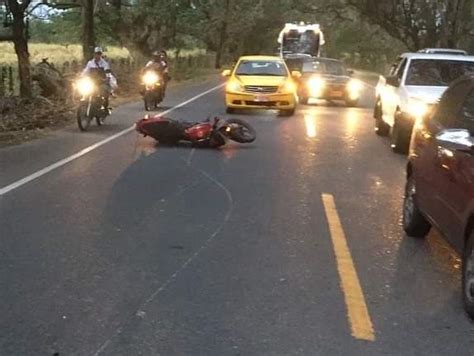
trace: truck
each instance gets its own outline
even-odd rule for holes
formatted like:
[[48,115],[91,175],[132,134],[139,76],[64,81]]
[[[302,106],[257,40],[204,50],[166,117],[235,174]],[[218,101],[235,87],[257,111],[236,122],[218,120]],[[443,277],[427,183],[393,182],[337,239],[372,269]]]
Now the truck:
[[307,24],[303,22],[298,23],[286,23],[284,27],[279,34],[278,38],[279,48],[279,54],[282,59],[284,59],[288,66],[292,70],[300,70],[303,62],[306,58],[319,57],[321,53],[321,48],[325,43],[324,36],[319,24]]
[[303,22],[297,23],[286,23],[284,27],[281,31],[278,37],[278,42],[280,46],[280,56],[283,58],[293,55],[305,55],[315,57],[319,57],[321,48],[325,43],[324,36],[319,24],[307,24]]

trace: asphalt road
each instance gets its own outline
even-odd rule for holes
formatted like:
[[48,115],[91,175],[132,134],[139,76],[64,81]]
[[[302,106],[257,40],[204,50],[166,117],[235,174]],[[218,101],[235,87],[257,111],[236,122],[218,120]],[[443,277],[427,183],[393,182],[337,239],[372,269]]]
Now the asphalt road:
[[[106,126],[80,134],[74,126],[43,139],[0,150],[0,331],[0,355],[443,355],[474,355],[474,326],[464,315],[460,300],[459,258],[434,231],[425,241],[405,237],[400,226],[405,159],[390,152],[388,140],[373,135],[372,90],[367,88],[361,108],[347,108],[322,102],[300,107],[293,118],[278,117],[275,112],[235,115],[249,121],[258,130],[257,142],[247,145],[230,144],[219,150],[162,147],[132,132],[119,134],[143,114],[141,102],[118,108]],[[169,116],[194,121],[225,112],[221,87],[169,112]],[[220,84],[216,79],[171,89],[163,106],[172,108]],[[115,134],[115,138],[89,151],[81,151]]]

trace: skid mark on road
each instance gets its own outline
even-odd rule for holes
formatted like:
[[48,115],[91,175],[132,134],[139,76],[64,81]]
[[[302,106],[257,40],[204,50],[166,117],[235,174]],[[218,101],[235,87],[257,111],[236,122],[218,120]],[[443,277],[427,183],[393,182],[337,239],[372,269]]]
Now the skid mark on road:
[[[232,195],[228,188],[215,178],[203,170],[192,166],[189,159],[180,158],[184,163],[215,185],[224,192],[228,201],[228,209],[222,221],[216,229],[192,255],[156,290],[141,304],[136,312],[134,317],[143,318],[146,316],[145,308],[159,296],[159,294],[166,290],[169,285],[176,280],[180,273],[182,273],[188,266],[191,263],[204,251],[222,230],[230,219],[234,208],[234,203]],[[98,350],[94,354],[94,356],[98,356],[104,352],[115,338],[119,336],[124,331],[122,326],[115,330],[114,334],[100,346]]]
[[323,194],[322,198],[329,226],[330,233],[337,262],[337,267],[340,279],[341,286],[344,296],[348,314],[349,321],[353,337],[360,340],[375,341],[375,336],[373,326],[366,303],[365,299],[354,264],[347,242],[346,237],[337,210],[333,196],[329,194]]

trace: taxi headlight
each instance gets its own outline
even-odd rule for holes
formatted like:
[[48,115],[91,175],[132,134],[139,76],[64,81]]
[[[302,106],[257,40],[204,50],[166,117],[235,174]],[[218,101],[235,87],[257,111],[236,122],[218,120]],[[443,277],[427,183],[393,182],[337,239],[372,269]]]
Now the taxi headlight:
[[295,83],[292,81],[286,81],[281,88],[281,92],[286,93],[295,93],[297,88]]
[[226,91],[231,92],[239,92],[243,91],[243,88],[241,84],[236,80],[232,80],[228,82],[226,86]]

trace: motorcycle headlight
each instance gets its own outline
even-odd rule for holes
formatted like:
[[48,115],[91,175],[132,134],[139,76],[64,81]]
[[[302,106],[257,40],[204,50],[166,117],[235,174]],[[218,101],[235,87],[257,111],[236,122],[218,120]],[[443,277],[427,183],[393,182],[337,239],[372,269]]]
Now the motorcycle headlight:
[[95,87],[94,83],[90,78],[86,77],[78,80],[76,84],[76,87],[79,93],[83,96],[87,96],[94,92]]
[[348,94],[350,98],[350,99],[354,100],[358,98],[359,98],[361,92],[363,88],[363,86],[362,82],[356,79],[352,79],[348,82],[347,87]]
[[282,86],[280,90],[284,93],[295,93],[297,88],[295,83],[292,81],[286,81]]
[[231,92],[239,92],[243,91],[243,88],[241,84],[236,80],[231,80],[227,83],[226,87],[226,91]]
[[314,95],[318,95],[322,92],[326,85],[324,79],[317,77],[312,77],[308,82],[308,90],[309,88],[311,94]]
[[148,71],[150,72],[146,72],[143,77],[143,81],[145,85],[149,85],[150,86],[156,84],[159,80],[159,76],[154,72]]
[[429,108],[428,104],[418,99],[410,98],[408,104],[408,112],[414,119],[422,117],[427,113]]

